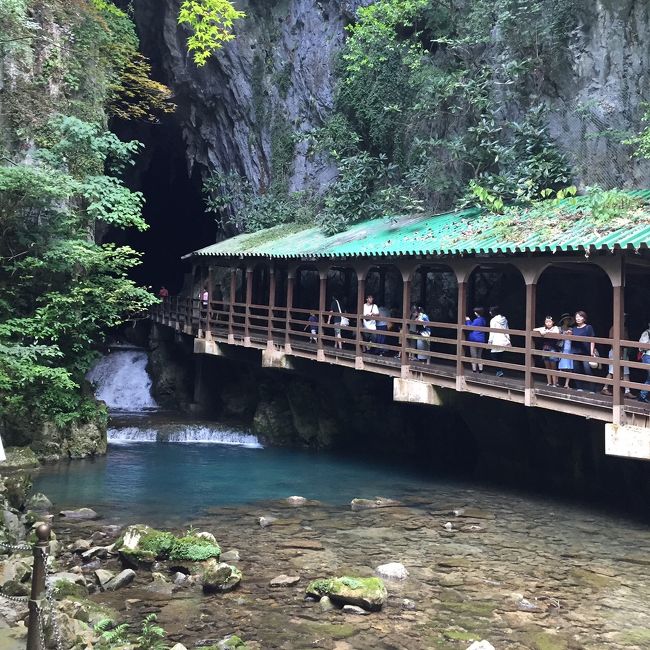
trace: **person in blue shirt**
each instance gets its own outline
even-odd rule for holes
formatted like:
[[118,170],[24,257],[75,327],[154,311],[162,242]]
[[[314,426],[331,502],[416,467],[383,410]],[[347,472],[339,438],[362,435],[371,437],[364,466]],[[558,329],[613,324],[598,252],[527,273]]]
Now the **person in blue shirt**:
[[312,312],[309,316],[308,321],[304,329],[304,331],[310,330],[310,336],[309,340],[312,344],[317,342],[318,328],[319,318],[316,314]]
[[[485,310],[481,307],[475,307],[473,310],[474,317],[472,320],[468,315],[465,320],[467,325],[477,327],[487,327],[487,321],[485,317]],[[469,346],[470,356],[473,359],[472,364],[472,372],[482,373],[483,369],[483,365],[480,360],[482,359],[484,349],[480,347]],[[481,343],[487,343],[487,333],[478,331],[469,331],[467,338],[468,342]]]

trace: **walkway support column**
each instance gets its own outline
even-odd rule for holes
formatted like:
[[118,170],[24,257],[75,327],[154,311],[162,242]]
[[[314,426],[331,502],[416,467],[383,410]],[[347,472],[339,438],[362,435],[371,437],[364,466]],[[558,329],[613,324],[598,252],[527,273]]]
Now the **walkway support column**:
[[212,340],[212,321],[211,316],[213,303],[214,287],[214,268],[211,264],[208,268],[208,304],[206,318],[206,325],[204,329],[204,335],[206,340]]
[[229,315],[228,344],[234,344],[234,312],[235,314],[234,306],[236,299],[237,273],[238,271],[237,266],[230,269],[231,273],[230,280],[230,292]]
[[457,319],[456,324],[457,328],[456,341],[456,391],[465,391],[464,365],[461,360],[463,352],[465,316],[467,315],[467,289],[470,276],[473,271],[478,265],[471,260],[456,260],[449,264],[456,276],[457,284]]
[[327,282],[328,270],[324,268],[319,268],[319,325],[317,339],[317,360],[321,361],[325,360],[323,335],[324,333],[326,318],[325,320],[326,300]]
[[355,369],[364,369],[363,361],[362,338],[361,330],[363,326],[363,308],[365,301],[365,288],[366,282],[365,275],[365,271],[361,271],[357,270],[357,308],[356,310],[357,316],[355,336]]
[[249,347],[251,343],[250,336],[251,308],[254,270],[252,266],[248,266],[246,270],[246,282],[245,315],[245,326],[244,345]]
[[293,304],[294,292],[295,276],[296,272],[295,268],[289,267],[287,277],[287,296],[286,305],[285,328],[285,354],[292,354],[290,333],[291,331],[291,311]]
[[269,265],[269,290],[268,307],[267,340],[267,347],[273,349],[274,345],[273,336],[273,320],[275,303],[276,285],[276,276],[274,263],[273,265],[272,261]]
[[535,326],[536,314],[536,294],[537,286],[535,277],[531,282],[526,277],[526,288],[525,343],[525,362],[524,403],[527,407],[534,405],[534,377],[533,370],[535,362],[533,354],[534,347],[533,330]]
[[622,368],[621,363],[622,350],[621,341],[624,335],[625,327],[624,323],[625,301],[625,262],[623,256],[617,256],[617,264],[612,273],[608,273],[612,282],[613,292],[612,364],[613,368],[613,403],[612,420],[615,425],[625,425],[624,389],[621,385]]
[[410,313],[412,282],[410,274],[407,273],[405,277],[403,275],[403,293],[402,316],[401,341],[401,379],[408,379],[410,374],[410,360],[407,352],[409,336],[409,328],[408,321]]

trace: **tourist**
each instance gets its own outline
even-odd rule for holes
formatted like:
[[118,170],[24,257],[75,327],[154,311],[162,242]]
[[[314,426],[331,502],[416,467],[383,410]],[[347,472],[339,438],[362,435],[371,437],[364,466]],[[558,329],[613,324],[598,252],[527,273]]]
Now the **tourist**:
[[[571,317],[567,314],[563,314],[561,318],[559,326],[561,334],[570,334],[572,323]],[[573,360],[568,358],[560,357],[558,365],[558,369],[561,371],[573,372]],[[564,354],[571,354],[571,342],[568,338],[561,341],[561,352]],[[564,383],[564,388],[570,388],[570,378],[566,377]]]
[[[430,350],[430,345],[428,339],[431,334],[430,326],[426,325],[430,322],[428,315],[424,311],[423,307],[419,306],[417,308],[417,321],[423,324],[417,325],[417,332],[419,335],[416,346],[418,351],[427,352]],[[422,354],[418,353],[416,360],[430,362],[430,358],[428,354]]]
[[[639,358],[642,363],[646,364],[650,364],[650,349],[644,348],[639,348]],[[646,344],[650,344],[650,321],[647,328],[642,334],[639,340],[639,343]],[[648,398],[649,390],[643,390],[639,392],[638,401],[646,403],[650,400]],[[645,381],[645,385],[650,385],[650,367],[647,372],[647,376]]]
[[[533,331],[539,332],[543,338],[548,334],[560,334],[560,328],[556,326],[552,316],[546,316],[544,325]],[[542,347],[542,351],[552,353],[557,353],[559,346],[563,345],[563,342],[556,339],[544,339]],[[548,370],[557,370],[559,358],[556,356],[544,356],[544,367]],[[547,386],[557,386],[558,377],[553,374],[547,374]]]
[[[379,314],[378,306],[374,303],[374,299],[373,295],[369,294],[366,297],[366,301],[363,307],[363,327],[367,330],[373,330],[370,332],[364,332],[362,335],[363,340],[367,343],[373,343],[375,340],[375,332],[377,328],[377,325],[375,317]],[[367,352],[371,351],[371,346],[365,345],[363,350]]]
[[[508,332],[496,332],[492,331],[489,335],[488,342],[491,346],[490,352],[492,360],[497,362],[502,363],[506,349],[511,347],[511,340]],[[509,325],[506,317],[501,312],[500,307],[495,305],[490,308],[490,329],[505,330],[509,330]],[[495,373],[497,377],[504,377],[504,372],[498,365]]]
[[318,316],[313,312],[308,316],[308,321],[303,331],[310,330],[310,336],[309,340],[311,344],[317,342],[318,328]]
[[203,288],[203,289],[200,293],[200,297],[203,308],[207,308],[209,299],[209,294],[207,286]]
[[[483,347],[469,346],[470,357],[472,358],[472,372],[483,373],[483,368],[482,360],[483,356]],[[485,310],[481,307],[474,307],[473,312],[474,318],[466,317],[466,324],[473,327],[487,327],[487,321],[485,317]],[[468,342],[486,344],[488,337],[486,332],[471,330],[467,337]]]
[[[630,368],[627,366],[623,366],[621,374],[622,378],[626,381],[630,381]],[[620,359],[627,361],[629,358],[629,352],[627,348],[623,347],[620,350]],[[608,366],[608,370],[607,379],[613,379],[614,375],[614,366],[610,363]],[[607,395],[612,395],[609,385],[604,385],[601,391],[602,394]],[[627,341],[629,334],[628,333],[627,326],[624,325],[622,334],[622,338]],[[613,360],[613,347],[610,347],[608,354],[608,359]],[[609,331],[609,340],[613,339],[613,324]],[[630,395],[630,390],[627,386],[624,391],[626,395]]]
[[330,307],[330,314],[328,318],[328,324],[334,324],[334,330],[335,341],[334,345],[335,349],[342,349],[342,340],[341,327],[343,324],[343,319],[345,318],[345,326],[349,325],[349,321],[347,318],[341,316],[342,312],[341,304],[337,297],[333,296]]
[[[594,337],[595,334],[592,326],[587,323],[587,313],[579,309],[574,315],[575,325],[567,332],[571,335],[581,337]],[[591,341],[574,341],[571,342],[571,354],[587,356],[593,357],[597,356],[595,342]],[[593,361],[578,360],[574,360],[574,368],[577,373],[589,376],[593,376],[592,365]],[[586,391],[595,392],[592,383],[587,381],[576,381],[576,387],[578,391]]]
[[160,289],[158,293],[159,298],[164,299],[168,297],[169,296],[169,292],[167,288],[163,285]]
[[[388,321],[385,319],[390,318],[390,310],[384,306],[378,306],[378,313],[376,341],[375,342],[380,345],[385,345],[387,342],[387,337],[385,333],[388,331]],[[386,350],[376,347],[375,352],[381,356],[385,355]]]

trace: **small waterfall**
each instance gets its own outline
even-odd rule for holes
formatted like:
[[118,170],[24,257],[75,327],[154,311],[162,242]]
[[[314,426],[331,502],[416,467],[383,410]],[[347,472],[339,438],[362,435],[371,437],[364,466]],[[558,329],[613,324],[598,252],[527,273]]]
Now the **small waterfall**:
[[150,426],[128,426],[109,428],[108,433],[108,440],[112,443],[153,442],[180,443],[207,443],[240,446],[251,448],[262,448],[255,435],[239,431],[219,428],[212,426],[196,424],[176,424],[171,423],[158,425],[154,428]]
[[87,375],[87,379],[96,385],[96,397],[106,403],[109,409],[134,412],[159,408],[151,394],[151,380],[146,371],[148,359],[146,351],[137,349],[127,349],[112,352],[100,359]]

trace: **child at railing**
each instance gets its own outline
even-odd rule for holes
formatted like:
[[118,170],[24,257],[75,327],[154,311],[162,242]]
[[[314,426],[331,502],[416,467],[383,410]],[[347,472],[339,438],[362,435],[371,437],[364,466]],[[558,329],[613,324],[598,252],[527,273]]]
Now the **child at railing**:
[[[570,329],[572,322],[571,317],[567,314],[563,314],[560,321],[560,332],[563,334],[570,334]],[[561,357],[557,368],[562,371],[573,372],[573,360]],[[564,354],[571,354],[571,340],[566,339],[561,342],[562,344],[561,352]],[[564,388],[570,388],[570,378],[566,377],[564,383]]]
[[[544,326],[535,329],[534,331],[539,332],[543,337],[547,334],[560,334],[560,329],[555,324],[552,316],[546,316]],[[545,352],[553,352],[557,353],[558,349],[558,339],[547,339],[543,341],[542,350]],[[559,358],[554,356],[550,357],[544,356],[544,365],[547,370],[556,370],[558,364]],[[550,373],[547,377],[547,386],[557,386],[557,376]]]

